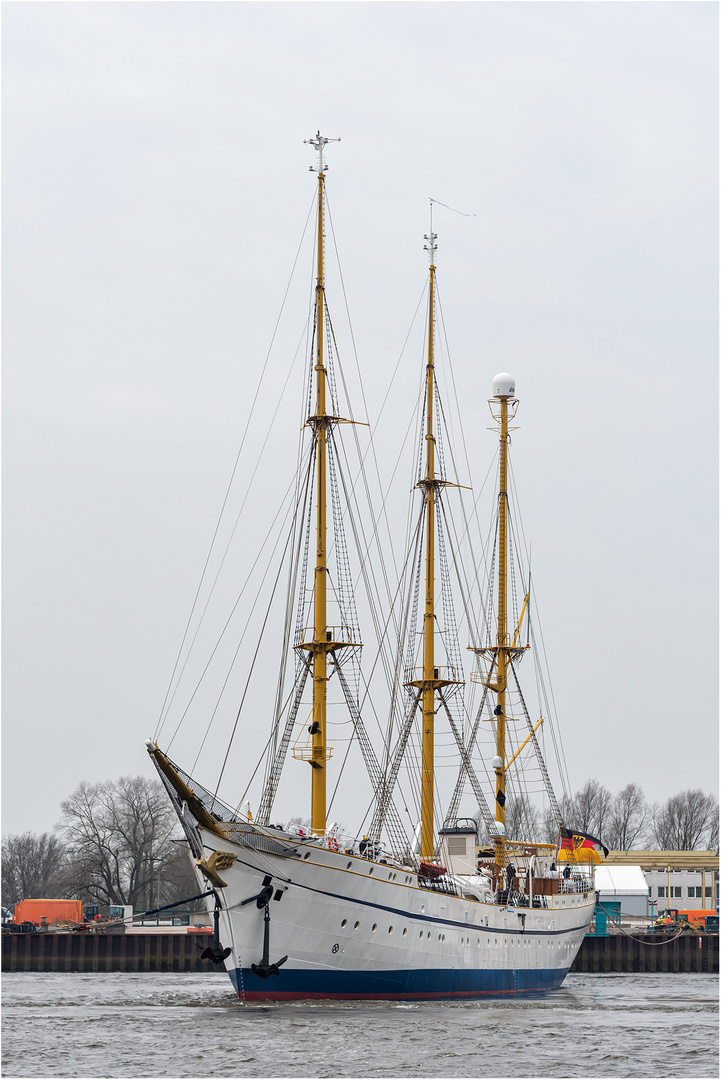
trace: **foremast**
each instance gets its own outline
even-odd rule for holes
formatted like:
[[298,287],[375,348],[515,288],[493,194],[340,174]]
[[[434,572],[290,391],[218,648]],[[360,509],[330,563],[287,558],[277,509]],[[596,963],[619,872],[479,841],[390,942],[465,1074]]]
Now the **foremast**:
[[434,844],[433,811],[434,781],[435,699],[439,682],[435,665],[435,538],[434,534],[436,491],[435,468],[435,437],[433,429],[434,379],[435,285],[435,256],[437,235],[432,231],[426,236],[430,262],[429,277],[428,332],[428,349],[426,375],[426,394],[425,475],[421,483],[425,496],[426,565],[425,570],[425,603],[423,629],[423,680],[422,703],[423,723],[422,746],[421,826],[421,858],[430,860],[433,855]]
[[325,365],[324,348],[325,283],[324,272],[325,163],[324,150],[327,143],[340,140],[323,137],[318,130],[315,139],[307,140],[318,152],[318,164],[309,168],[318,174],[317,215],[317,259],[315,297],[315,413],[306,419],[316,438],[316,552],[314,582],[314,638],[302,645],[312,656],[313,696],[310,732],[312,741],[309,762],[311,766],[311,832],[316,835],[325,833],[326,813],[327,761],[330,755],[327,743],[327,654],[338,646],[327,626],[327,442],[332,422],[337,419],[326,412],[327,370]]

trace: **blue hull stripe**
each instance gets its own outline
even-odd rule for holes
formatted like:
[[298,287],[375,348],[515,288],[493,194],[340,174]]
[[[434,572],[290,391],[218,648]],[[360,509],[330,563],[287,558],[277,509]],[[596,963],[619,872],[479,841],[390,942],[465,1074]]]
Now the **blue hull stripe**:
[[[522,933],[526,936],[548,938],[565,936],[576,931],[587,931],[588,921],[559,930],[524,930],[520,925],[516,927],[502,928],[458,921],[437,917],[388,906],[356,897],[333,893],[296,881],[286,876],[275,873],[274,877],[296,888],[300,888],[315,894],[343,901],[356,906],[363,906],[397,915],[410,920],[460,928],[466,931],[477,931],[495,935],[514,934]],[[555,917],[556,913],[553,909],[526,908],[508,909],[509,914],[537,914]],[[238,858],[237,862],[260,875],[261,870],[249,863]],[[205,844],[205,850],[214,851]],[[429,895],[440,895],[435,893],[429,891]]]
[[468,997],[552,990],[560,986],[569,969],[438,969],[371,971],[288,970],[282,967],[279,973],[264,980],[246,968],[229,972],[232,983],[240,996],[252,999],[355,998],[399,999],[421,997]]

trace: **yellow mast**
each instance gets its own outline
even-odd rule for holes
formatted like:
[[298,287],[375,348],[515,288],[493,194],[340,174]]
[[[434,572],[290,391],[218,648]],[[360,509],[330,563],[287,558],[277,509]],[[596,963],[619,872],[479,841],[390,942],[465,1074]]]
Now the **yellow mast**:
[[421,859],[431,860],[434,852],[433,802],[434,790],[434,742],[435,692],[438,684],[434,653],[435,635],[434,568],[435,522],[435,438],[433,430],[434,379],[435,269],[434,263],[436,235],[431,231],[427,237],[430,262],[428,322],[428,347],[426,381],[426,466],[423,484],[426,502],[425,542],[426,547],[425,602],[423,633],[423,705],[421,820]]
[[495,416],[500,425],[499,515],[498,550],[498,601],[496,661],[497,675],[495,686],[491,684],[496,693],[496,756],[493,762],[496,778],[496,822],[499,827],[494,838],[496,861],[500,866],[505,865],[505,774],[507,766],[505,755],[506,692],[508,655],[512,650],[507,628],[507,516],[508,506],[507,483],[507,458],[509,431],[509,402],[514,401],[515,383],[512,377],[503,373],[494,378],[494,396],[500,405],[500,416]]
[[330,418],[326,412],[326,383],[327,373],[324,361],[324,194],[325,166],[322,153],[326,144],[336,140],[322,137],[319,131],[314,139],[306,141],[318,151],[318,165],[310,169],[318,172],[317,247],[317,264],[315,310],[315,354],[316,396],[315,413],[308,421],[315,429],[317,441],[317,480],[316,553],[314,595],[314,628],[313,641],[309,646],[313,656],[313,698],[311,732],[312,740],[310,763],[312,767],[311,780],[311,833],[324,834],[326,827],[326,763],[329,756],[326,739],[327,669],[327,653],[333,646],[327,628],[327,537],[326,504],[327,466],[326,443]]

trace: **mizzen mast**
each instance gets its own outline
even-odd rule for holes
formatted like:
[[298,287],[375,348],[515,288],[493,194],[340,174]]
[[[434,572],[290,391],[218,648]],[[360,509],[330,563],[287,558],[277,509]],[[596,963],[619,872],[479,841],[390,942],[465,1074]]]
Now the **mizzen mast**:
[[517,406],[515,396],[515,381],[512,376],[502,372],[493,381],[493,398],[490,403],[493,416],[498,423],[500,447],[498,510],[498,575],[497,630],[495,651],[496,671],[496,680],[487,684],[496,694],[495,718],[496,722],[496,755],[492,762],[496,779],[496,834],[494,838],[496,861],[500,866],[505,865],[506,741],[506,693],[509,662],[515,650],[507,629],[507,570],[508,548],[508,499],[507,482],[509,427],[509,406],[513,409],[510,415],[514,417]]

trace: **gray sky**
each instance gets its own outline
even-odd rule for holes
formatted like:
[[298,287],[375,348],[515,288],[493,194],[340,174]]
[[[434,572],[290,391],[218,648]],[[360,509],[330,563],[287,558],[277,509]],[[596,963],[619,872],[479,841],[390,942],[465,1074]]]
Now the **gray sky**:
[[[495,450],[486,413],[491,378],[502,369],[515,374],[521,406],[513,453],[571,783],[595,776],[614,791],[634,780],[657,801],[684,788],[717,786],[717,153],[717,5],[709,3],[12,3],[3,6],[3,465],[4,521],[3,832],[44,831],[58,821],[60,801],[80,782],[151,770],[143,743],[152,734],[313,195],[308,139],[319,129],[343,141],[329,150],[329,194],[370,418],[376,417],[427,275],[428,195],[476,217],[436,210],[442,307],[472,451],[482,477]],[[312,267],[307,253],[270,369],[278,389],[301,337]],[[270,479],[296,451],[299,408],[292,378],[279,417],[281,436],[264,461]],[[392,398],[404,422],[417,386],[419,349],[408,351],[410,395]],[[393,461],[398,448],[392,412],[375,436]],[[234,761],[228,798],[243,781],[243,755]],[[194,756],[198,739],[192,733],[176,752]],[[344,302],[337,284],[331,302],[338,319]],[[209,756],[200,781],[217,778]]]

